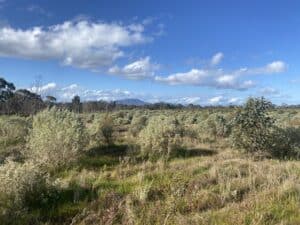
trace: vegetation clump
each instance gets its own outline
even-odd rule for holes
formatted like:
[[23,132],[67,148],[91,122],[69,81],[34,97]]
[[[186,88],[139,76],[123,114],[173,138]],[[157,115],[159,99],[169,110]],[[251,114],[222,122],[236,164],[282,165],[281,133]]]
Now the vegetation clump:
[[23,163],[24,164],[11,161],[7,161],[6,163],[0,166],[0,181],[1,179],[0,188],[0,220],[1,224],[5,224],[4,221],[12,221],[14,217],[18,216],[22,216],[28,209],[36,207],[38,208],[47,203],[47,198],[50,185],[49,176],[38,167],[35,163],[31,161]]
[[293,157],[299,157],[299,148],[300,146],[298,136],[299,138],[299,130],[292,128],[282,129],[276,125],[276,121],[270,114],[270,110],[274,107],[271,102],[268,101],[263,98],[250,98],[243,107],[237,110],[232,127],[234,127],[232,137],[234,146],[253,154],[266,154],[280,158]]
[[114,131],[114,122],[113,118],[109,115],[105,114],[107,115],[103,115],[99,118],[96,118],[91,126],[89,130],[91,140],[90,141],[92,146],[94,146],[111,145],[114,143],[114,139],[113,135]]
[[31,123],[30,123],[29,119],[24,118],[15,116],[3,116],[1,117],[0,118],[0,146],[6,146],[13,145],[21,143],[23,143],[26,141],[26,137],[28,134]]
[[184,132],[183,128],[178,120],[162,116],[156,116],[151,118],[150,118],[148,123],[146,127],[140,132],[138,139],[138,143],[140,146],[142,155],[152,158],[164,157],[169,158],[180,146],[180,141],[183,136]]
[[85,148],[87,138],[84,125],[76,114],[66,110],[61,110],[54,107],[53,108],[45,110],[34,116],[32,127],[28,140],[28,147],[27,156],[35,161],[44,165],[49,168],[53,169],[68,165],[73,162],[76,161]]

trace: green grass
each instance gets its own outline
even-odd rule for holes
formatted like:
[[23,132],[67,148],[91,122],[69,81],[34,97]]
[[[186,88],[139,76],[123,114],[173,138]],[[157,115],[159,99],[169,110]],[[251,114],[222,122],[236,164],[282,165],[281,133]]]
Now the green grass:
[[[74,164],[53,173],[53,179],[54,187],[47,201],[42,205],[25,209],[20,216],[15,218],[10,224],[30,224],[59,225],[69,224],[74,220],[73,225],[122,224],[159,224],[174,225],[178,224],[229,225],[235,224],[250,225],[300,225],[300,162],[291,160],[282,161],[269,159],[258,160],[225,147],[229,146],[225,139],[217,143],[213,142],[208,144],[198,143],[188,145],[178,150],[167,160],[150,161],[129,151],[129,146],[122,144],[98,147],[89,150]],[[163,113],[162,111],[153,111],[153,115]],[[15,142],[11,146],[18,147],[19,143]],[[0,224],[8,224],[7,219],[6,221]],[[9,153],[11,148],[5,148]]]

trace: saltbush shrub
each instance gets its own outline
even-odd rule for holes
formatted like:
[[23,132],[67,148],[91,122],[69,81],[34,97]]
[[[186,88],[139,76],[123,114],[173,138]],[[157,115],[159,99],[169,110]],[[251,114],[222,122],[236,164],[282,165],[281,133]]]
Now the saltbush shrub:
[[155,116],[150,118],[148,123],[146,127],[139,133],[138,142],[141,148],[141,152],[143,156],[146,156],[150,158],[169,157],[180,147],[180,142],[183,136],[183,127],[179,124],[178,120],[169,118],[164,116]]
[[31,208],[35,208],[40,207],[43,203],[47,201],[48,192],[50,187],[49,176],[45,173],[34,163],[29,161],[23,164],[12,161],[7,161],[6,163],[0,166],[0,221],[1,225],[12,220],[17,216],[21,216],[24,210]]
[[26,136],[28,135],[28,131],[30,127],[31,123],[30,123],[29,119],[24,118],[15,116],[4,116],[0,117],[0,146],[6,147],[6,146],[19,144],[20,143],[24,143],[26,140]]
[[93,124],[92,125],[89,130],[90,136],[90,144],[93,146],[110,145],[114,143],[113,132],[114,134],[114,121],[112,117],[110,115],[106,114],[107,115],[102,115],[94,120]]
[[212,113],[205,119],[204,119],[198,124],[199,138],[202,142],[214,142],[218,139],[226,138],[230,136],[232,128],[232,119],[229,114],[223,113],[218,113]]
[[33,119],[33,126],[29,136],[27,156],[32,159],[48,167],[53,169],[65,166],[78,159],[79,155],[84,151],[86,144],[87,136],[83,125],[80,119],[76,114],[66,110],[61,110],[54,107],[53,108],[45,110],[37,114]]
[[134,137],[137,137],[139,133],[146,125],[147,121],[147,117],[145,116],[137,116],[133,117],[130,128],[129,129],[130,134]]

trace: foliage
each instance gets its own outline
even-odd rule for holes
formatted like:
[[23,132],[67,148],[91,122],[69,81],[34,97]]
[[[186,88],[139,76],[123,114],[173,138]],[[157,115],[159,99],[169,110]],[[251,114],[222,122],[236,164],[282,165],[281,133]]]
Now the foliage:
[[129,131],[130,133],[133,137],[137,137],[139,133],[146,125],[147,121],[147,117],[145,116],[134,116],[132,120],[131,127],[130,125]]
[[138,143],[141,148],[142,155],[147,156],[151,158],[168,157],[178,149],[180,142],[180,140],[183,136],[183,128],[179,122],[175,119],[162,116],[157,116],[150,118],[148,123],[146,127],[140,132],[138,139]]
[[48,175],[43,172],[35,163],[31,162],[26,162],[22,164],[11,161],[7,161],[6,163],[0,166],[0,220],[1,224],[4,224],[4,221],[11,221],[13,217],[20,216],[21,213],[24,213],[24,210],[30,208],[39,207],[48,200],[46,198],[48,192],[49,184],[49,179]]
[[29,119],[24,118],[15,116],[9,116],[11,117],[6,116],[2,116],[1,118],[0,116],[0,146],[8,146],[14,144],[20,143],[24,143],[29,130],[31,125]]
[[95,144],[98,146],[104,145],[108,145],[113,144],[114,140],[113,138],[114,126],[114,121],[112,117],[106,114],[107,115],[102,116],[99,118],[94,119],[93,123],[90,129],[89,129],[92,145],[96,145]]
[[72,110],[77,113],[81,113],[82,109],[82,106],[80,101],[80,97],[77,95],[73,97],[72,101],[71,105],[72,103]]
[[22,157],[22,153],[24,153],[24,149],[26,144],[26,138],[29,132],[29,130],[31,126],[31,122],[30,118],[19,117],[15,116],[1,116],[0,119],[0,164],[4,162],[6,158],[10,158],[16,160],[20,160],[24,157]]
[[289,127],[285,129],[284,129],[277,127],[273,129],[271,137],[271,143],[272,145],[270,149],[270,153],[273,157],[280,158],[286,158],[290,159],[292,158],[296,159],[300,159],[300,129],[298,128]]
[[29,136],[28,143],[28,148],[29,148],[27,156],[32,159],[41,163],[50,168],[57,168],[68,164],[77,160],[78,156],[83,152],[86,145],[86,135],[85,128],[77,115],[67,110],[60,110],[54,107],[39,113],[33,118],[33,127]]
[[231,133],[232,126],[231,121],[231,120],[228,115],[227,115],[220,113],[214,113],[210,115],[198,125],[200,125],[200,132],[209,136],[209,137],[213,137],[214,139],[219,138],[224,138],[228,137]]
[[238,109],[234,120],[233,141],[235,147],[240,148],[252,153],[259,152],[269,152],[271,148],[272,144],[272,131],[274,127],[274,121],[268,114],[268,110],[272,108],[272,104],[263,98],[258,99],[250,98],[245,104],[242,108]]
[[[28,159],[23,164],[9,161],[0,167],[0,224],[71,224],[75,225],[110,224],[243,224],[251,225],[280,224],[299,224],[300,194],[298,184],[300,180],[300,163],[295,160],[256,159],[227,148],[226,141],[231,129],[235,131],[241,127],[231,122],[234,110],[205,109],[197,110],[124,110],[78,115],[56,109],[54,116],[48,112],[43,118],[38,114],[34,119],[34,127],[30,135],[29,142],[34,130],[39,129],[45,135],[37,136],[48,143],[40,146],[52,147],[51,140],[57,143],[69,145],[69,139],[74,136],[68,129],[75,130],[72,125],[84,122],[90,133],[90,140],[97,140],[103,147],[95,147],[84,153],[76,163],[60,170],[51,170],[49,176],[39,162]],[[270,129],[268,153],[275,157],[283,158],[299,156],[300,134],[298,123],[299,110],[292,113],[288,110],[278,113],[276,109],[267,108],[261,117],[273,117]],[[211,137],[213,141],[209,145],[190,138],[200,126],[199,134]],[[113,132],[107,137],[118,138],[114,146],[108,146],[103,134],[107,125]],[[128,146],[133,141],[140,145],[143,158],[135,151],[128,151]],[[31,127],[31,120],[18,117],[1,117],[5,122],[16,119],[25,120]],[[51,163],[55,163],[65,155],[61,152],[53,157]],[[60,133],[59,138],[52,138],[55,133]],[[72,156],[64,159],[68,165]],[[72,142],[84,139],[74,138]],[[36,121],[40,117],[39,128]],[[244,114],[245,107],[240,109]]]
[[0,77],[0,102],[4,102],[9,99],[9,98],[13,96],[13,92],[15,89],[15,87],[13,83],[10,83],[5,80],[5,79]]

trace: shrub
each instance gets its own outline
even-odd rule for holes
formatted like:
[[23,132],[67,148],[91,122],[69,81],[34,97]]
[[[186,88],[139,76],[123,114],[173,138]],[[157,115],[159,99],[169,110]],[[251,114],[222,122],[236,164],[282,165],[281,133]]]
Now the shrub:
[[13,219],[11,217],[22,215],[22,211],[29,208],[36,208],[41,206],[42,202],[46,202],[46,198],[48,190],[49,184],[48,175],[44,173],[37,167],[35,163],[31,162],[27,162],[23,164],[17,163],[12,161],[8,161],[0,167],[0,224],[5,223],[5,221],[10,221]]
[[134,137],[137,137],[139,133],[146,125],[147,121],[147,117],[145,116],[137,116],[133,117],[131,125],[129,129],[130,134]]
[[20,160],[22,157],[22,152],[26,143],[26,138],[28,134],[31,124],[30,120],[25,118],[14,116],[3,116],[1,117],[0,118],[0,164],[4,162],[6,158],[11,157],[9,158],[14,158],[16,160]]
[[291,127],[284,129],[276,127],[273,131],[272,134],[272,146],[270,150],[270,152],[274,157],[281,158],[294,158],[299,159],[300,157],[300,129],[298,128],[293,128]]
[[113,143],[113,121],[111,117],[107,116],[106,116],[101,124],[99,128],[100,132],[100,135],[102,135],[106,144],[108,145]]
[[150,119],[147,126],[140,132],[138,139],[138,143],[140,146],[142,155],[152,158],[166,157],[168,158],[179,146],[183,133],[183,129],[176,119],[171,119],[164,116],[155,116]]
[[50,168],[58,168],[66,165],[78,159],[78,157],[84,149],[86,142],[86,136],[85,129],[80,119],[76,114],[66,110],[60,110],[54,107],[54,108],[45,110],[33,117],[33,127],[29,136],[28,143],[28,157],[29,157],[37,161]]
[[271,148],[272,144],[272,130],[274,127],[274,121],[268,114],[268,110],[272,108],[272,104],[263,98],[250,98],[245,104],[242,108],[238,109],[234,120],[233,143],[235,147],[240,148],[252,153],[257,152],[269,152]]
[[4,147],[21,143],[23,143],[26,141],[26,137],[28,133],[29,127],[30,129],[30,124],[29,120],[21,117],[13,116],[7,117],[9,116],[3,116],[5,117],[0,117],[0,146],[4,146]]
[[229,118],[228,119],[226,115],[219,113],[213,113],[205,120],[200,123],[200,129],[201,133],[203,133],[215,139],[218,137],[220,138],[224,138],[229,136],[231,131],[231,126]]
[[114,121],[112,117],[108,115],[104,115],[106,116],[102,116],[99,118],[95,119],[89,131],[90,133],[92,145],[94,145],[96,144],[97,146],[102,145],[108,145],[113,144],[114,140],[113,139],[114,125]]

